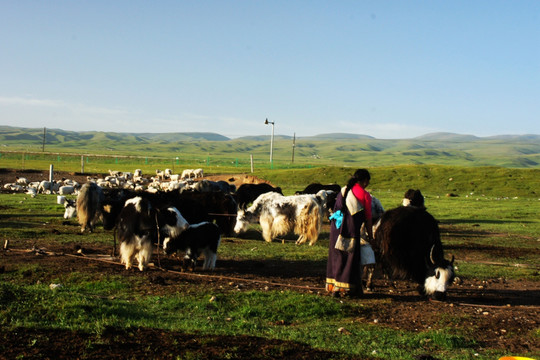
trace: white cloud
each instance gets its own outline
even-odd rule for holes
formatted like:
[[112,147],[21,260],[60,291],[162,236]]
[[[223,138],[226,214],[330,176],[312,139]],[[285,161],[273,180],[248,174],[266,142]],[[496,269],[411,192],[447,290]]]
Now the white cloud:
[[33,99],[17,97],[0,97],[0,104],[4,105],[21,106],[31,106],[54,107],[64,107],[65,105],[63,102],[54,100],[44,99]]
[[9,106],[38,107],[45,107],[63,109],[75,112],[80,112],[100,114],[126,114],[129,112],[122,109],[90,106],[82,103],[68,103],[63,101],[48,99],[22,98],[21,97],[0,97],[0,104]]

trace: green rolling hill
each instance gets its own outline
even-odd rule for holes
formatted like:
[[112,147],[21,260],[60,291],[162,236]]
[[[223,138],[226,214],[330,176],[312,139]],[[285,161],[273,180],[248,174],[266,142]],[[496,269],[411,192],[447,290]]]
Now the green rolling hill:
[[[480,137],[449,133],[434,133],[407,139],[378,139],[365,135],[341,133],[331,133],[308,137],[296,137],[293,144],[293,137],[278,135],[274,136],[274,162],[292,162],[293,148],[295,163],[310,164],[317,166],[327,165],[346,166],[382,166],[416,164],[431,164],[465,166],[495,166],[521,168],[540,168],[540,135],[502,135],[490,137]],[[195,132],[171,133],[144,133],[78,132],[55,129],[46,129],[45,145],[43,141],[43,128],[22,128],[6,126],[0,126],[0,152],[41,152],[44,146],[46,152],[89,154],[170,157],[180,155],[184,157],[207,156],[229,158],[244,158],[252,156],[265,159],[269,153],[270,136],[252,136],[233,139],[215,133]]]

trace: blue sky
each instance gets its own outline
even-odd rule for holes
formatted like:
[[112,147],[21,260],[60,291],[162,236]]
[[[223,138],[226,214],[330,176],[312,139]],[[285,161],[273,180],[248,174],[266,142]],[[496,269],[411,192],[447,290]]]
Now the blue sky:
[[150,132],[214,132],[230,137],[270,134],[270,126],[264,125],[265,117],[274,122],[276,135],[306,136],[336,132],[363,134],[381,138],[408,138],[434,132],[451,132],[481,136],[508,134],[540,134],[540,1],[296,1],[292,0],[198,1],[55,1],[0,0],[0,125],[56,128],[79,131]]

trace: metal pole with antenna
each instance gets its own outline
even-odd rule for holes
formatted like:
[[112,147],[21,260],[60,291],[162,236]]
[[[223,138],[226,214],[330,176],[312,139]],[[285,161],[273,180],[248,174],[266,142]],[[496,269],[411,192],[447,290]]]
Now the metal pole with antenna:
[[267,118],[266,117],[265,123],[266,125],[271,124],[272,126],[271,140],[270,149],[270,162],[272,166],[273,164],[273,152],[274,134],[274,122],[269,122]]

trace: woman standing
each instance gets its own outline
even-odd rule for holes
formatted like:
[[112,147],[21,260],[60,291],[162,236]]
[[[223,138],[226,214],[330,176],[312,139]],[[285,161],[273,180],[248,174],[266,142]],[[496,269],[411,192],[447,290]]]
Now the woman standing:
[[[371,195],[364,189],[369,185],[370,175],[367,169],[358,169],[338,195],[334,209],[334,215],[339,210],[343,214],[342,221],[338,220],[339,216],[332,216],[326,281],[326,291],[335,296],[347,296],[354,297],[362,295],[360,240],[360,230],[364,221],[369,240],[373,239],[372,228],[372,217],[371,213],[372,205]],[[352,242],[353,247],[347,251],[336,249],[338,239]]]

